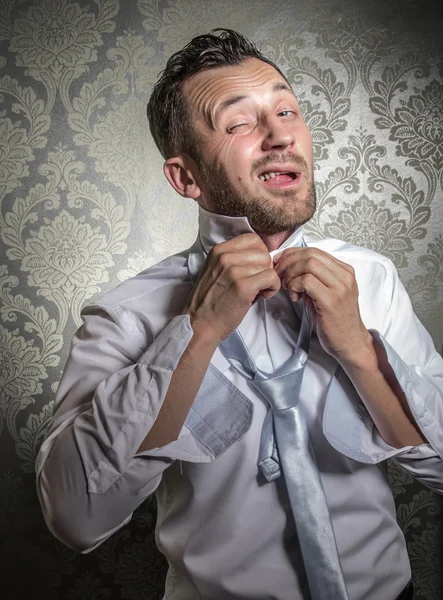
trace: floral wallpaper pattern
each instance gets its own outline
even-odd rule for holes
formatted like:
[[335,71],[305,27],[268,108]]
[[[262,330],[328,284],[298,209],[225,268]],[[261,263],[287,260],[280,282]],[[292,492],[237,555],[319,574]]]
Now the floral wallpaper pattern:
[[[416,310],[441,352],[443,344],[443,91],[442,12],[439,5],[417,0],[310,0],[276,0],[1,0],[0,5],[0,557],[0,589],[5,600],[28,598],[51,600],[162,599],[166,562],[154,547],[155,499],[150,497],[137,511],[130,523],[88,556],[77,555],[57,541],[44,525],[35,491],[35,458],[51,415],[54,395],[82,305],[169,254],[189,246],[196,232],[196,206],[174,195],[162,176],[162,161],[149,136],[145,113],[149,93],[168,56],[194,36],[219,26],[235,28],[259,43],[263,50],[283,68],[299,97],[301,108],[314,136],[318,209],[307,229],[316,236],[333,236],[377,250],[394,260]],[[438,600],[443,596],[443,500],[392,464],[388,467],[400,524],[407,539],[417,599]]]

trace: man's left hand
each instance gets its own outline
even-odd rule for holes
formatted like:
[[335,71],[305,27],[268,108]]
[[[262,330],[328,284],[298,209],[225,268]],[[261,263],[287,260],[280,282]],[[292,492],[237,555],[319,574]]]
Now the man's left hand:
[[282,281],[283,287],[287,289],[293,302],[303,297],[311,314],[319,340],[324,350],[341,362],[356,362],[367,353],[372,346],[372,337],[362,322],[358,302],[358,288],[353,267],[316,248],[298,248],[288,248],[274,258],[275,269]]

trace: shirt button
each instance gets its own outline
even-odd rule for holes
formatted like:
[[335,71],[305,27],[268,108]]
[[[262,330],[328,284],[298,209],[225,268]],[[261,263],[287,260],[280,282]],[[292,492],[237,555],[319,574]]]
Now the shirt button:
[[281,314],[280,312],[276,311],[275,310],[272,314],[272,317],[277,320],[280,318]]

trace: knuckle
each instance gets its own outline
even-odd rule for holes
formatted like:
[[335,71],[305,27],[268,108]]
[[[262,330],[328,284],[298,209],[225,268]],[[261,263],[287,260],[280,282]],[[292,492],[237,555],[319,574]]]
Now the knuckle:
[[229,267],[230,266],[229,255],[226,253],[217,253],[216,256],[216,261],[219,267],[223,270]]
[[230,278],[234,281],[236,281],[239,279],[240,275],[240,270],[238,266],[234,265],[232,265],[227,269],[229,273]]
[[273,286],[280,285],[280,279],[274,269],[268,269],[264,272],[266,276],[266,281],[270,283],[268,284]]
[[310,288],[315,278],[312,274],[308,273],[301,275],[301,278],[300,278],[303,284],[306,288]]
[[286,279],[285,282],[287,288],[294,291],[300,291],[306,289],[305,278],[304,274],[300,276],[290,279]]
[[335,303],[335,299],[330,295],[325,294],[322,299],[322,302],[323,310],[327,312],[332,312],[334,311]]
[[218,256],[222,251],[221,247],[220,249],[220,244],[213,246],[211,250],[210,251],[208,256]]
[[355,278],[355,272],[353,268],[349,266],[345,269],[345,272],[347,279],[352,280],[356,279]]
[[354,290],[356,286],[356,282],[354,277],[351,273],[347,273],[347,275],[344,281],[345,286],[347,290],[351,290],[352,291]]
[[309,256],[306,261],[306,263],[307,267],[311,270],[316,270],[316,267],[317,269],[319,263],[318,259],[314,256]]
[[336,296],[338,300],[342,300],[346,298],[348,296],[349,292],[349,288],[347,284],[343,281],[341,281],[336,288],[334,296],[335,295]]
[[241,283],[241,281],[249,276],[254,274],[255,270],[249,266],[243,266],[235,264],[230,265],[226,268],[226,272],[228,276],[232,281]]
[[268,268],[267,270],[271,278],[272,277],[275,281],[279,281],[280,283],[280,278],[278,274],[275,270],[274,268]]
[[259,263],[261,266],[262,264],[265,269],[268,269],[271,263],[271,260],[269,255],[267,252],[263,252],[260,256]]

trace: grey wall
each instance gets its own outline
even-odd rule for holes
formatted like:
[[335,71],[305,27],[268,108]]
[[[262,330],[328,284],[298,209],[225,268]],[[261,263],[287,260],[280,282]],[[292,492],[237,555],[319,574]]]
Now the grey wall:
[[[167,57],[195,35],[218,26],[231,27],[255,39],[288,74],[314,136],[319,209],[308,230],[319,236],[334,236],[375,249],[395,261],[417,312],[441,350],[443,343],[443,118],[442,16],[431,3],[411,0],[382,1],[210,0],[1,0],[0,11],[0,485],[0,590],[6,600],[26,598],[97,600],[113,598],[140,600],[161,598],[165,564],[154,545],[155,503],[150,499],[138,511],[131,523],[88,556],[78,556],[55,540],[44,525],[36,497],[34,463],[50,414],[54,395],[72,335],[78,325],[81,306],[125,278],[191,243],[196,231],[196,206],[175,196],[162,177],[161,160],[149,136],[144,109],[152,86]],[[390,472],[401,525],[406,535],[418,598],[440,600],[443,594],[443,551],[442,500],[392,466]]]

